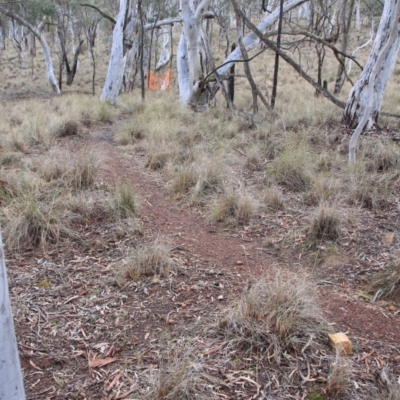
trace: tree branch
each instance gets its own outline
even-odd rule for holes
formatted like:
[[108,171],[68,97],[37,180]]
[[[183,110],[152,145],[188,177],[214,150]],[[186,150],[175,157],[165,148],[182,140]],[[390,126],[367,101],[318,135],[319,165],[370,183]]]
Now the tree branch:
[[88,3],[81,3],[78,5],[85,7],[89,7],[97,11],[100,15],[108,20],[114,25],[116,24],[116,20],[112,17],[100,9],[96,6]]

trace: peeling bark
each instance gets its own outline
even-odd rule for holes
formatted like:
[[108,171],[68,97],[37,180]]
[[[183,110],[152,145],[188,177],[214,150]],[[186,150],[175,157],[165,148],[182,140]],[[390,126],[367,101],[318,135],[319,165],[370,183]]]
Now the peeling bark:
[[400,38],[400,27],[399,23],[400,13],[400,0],[387,0],[385,3],[379,27],[372,51],[365,67],[357,83],[353,88],[349,96],[344,113],[343,122],[349,127],[355,127],[354,131],[349,144],[349,164],[355,164],[355,148],[359,137],[363,130],[372,128],[377,125],[381,104],[385,88],[393,70],[399,50]]
[[400,0],[387,0],[385,3],[379,26],[371,53],[367,62],[356,84],[351,91],[346,104],[343,117],[343,121],[344,125],[350,128],[355,128],[362,119],[365,114],[368,114],[366,121],[361,129],[369,129],[374,128],[377,124],[383,95],[392,72],[397,58],[400,42],[400,27],[399,23],[400,9]]

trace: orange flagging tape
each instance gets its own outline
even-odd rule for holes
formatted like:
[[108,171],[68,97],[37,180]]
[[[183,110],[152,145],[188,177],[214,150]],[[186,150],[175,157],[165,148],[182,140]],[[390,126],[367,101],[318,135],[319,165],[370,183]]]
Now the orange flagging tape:
[[169,69],[168,70],[165,74],[156,74],[151,71],[149,72],[148,85],[148,90],[151,91],[167,90],[170,86],[171,76],[172,71],[173,70]]

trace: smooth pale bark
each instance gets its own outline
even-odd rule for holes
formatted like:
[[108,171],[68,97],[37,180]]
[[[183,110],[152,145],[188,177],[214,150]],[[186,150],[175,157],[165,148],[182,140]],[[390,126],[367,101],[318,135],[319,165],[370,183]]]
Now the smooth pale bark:
[[14,327],[7,279],[7,275],[2,240],[0,233],[0,400],[25,400],[25,395],[19,357]]
[[161,53],[158,61],[156,67],[156,71],[162,68],[169,63],[171,56],[170,58],[170,53],[168,47],[168,46],[170,42],[170,37],[168,28],[165,25],[163,28],[163,41]]
[[377,34],[372,51],[365,67],[357,83],[353,88],[347,101],[343,119],[345,123],[348,127],[355,127],[355,129],[349,143],[349,164],[355,164],[355,150],[358,138],[364,129],[368,129],[374,127],[377,123],[382,100],[385,88],[393,70],[398,55],[400,39],[400,26],[399,22],[400,14],[400,0],[386,0]]
[[[226,59],[223,64],[217,71],[220,76],[228,74],[230,68],[237,60],[241,60],[241,54],[240,47],[237,47]],[[278,7],[272,13],[267,15],[261,23],[256,26],[258,30],[263,33],[273,24],[278,20],[280,11]],[[243,41],[243,44],[246,50],[249,51],[255,48],[260,42],[260,40],[254,32],[252,32],[246,36]],[[283,14],[302,4],[309,0],[287,0],[283,5]]]
[[355,7],[355,27],[358,32],[361,28],[361,24],[360,7],[360,2],[361,1],[357,0]]
[[124,30],[125,20],[129,11],[130,2],[127,0],[121,0],[118,17],[113,32],[112,45],[110,59],[106,79],[100,99],[114,105],[117,104],[118,97],[122,84],[123,75],[126,61],[126,54],[124,54]]
[[201,37],[201,25],[205,10],[208,6],[211,0],[204,0],[193,10],[189,0],[181,0],[181,12],[183,23],[183,28],[177,54],[179,68],[177,73],[181,75],[178,79],[180,94],[180,99],[183,104],[188,104],[196,110],[203,110],[207,108],[207,90],[204,84],[203,86],[204,74],[201,63],[200,47]]
[[190,72],[187,51],[187,45],[186,36],[183,30],[178,44],[177,55],[177,65],[178,79],[178,83],[180,94],[180,100],[182,104],[187,104],[190,91],[189,84],[189,78]]
[[14,20],[25,27],[33,33],[40,42],[41,44],[45,59],[46,66],[48,79],[50,84],[52,88],[55,93],[59,94],[61,93],[56,79],[54,73],[52,61],[50,51],[45,38],[44,34],[38,29],[32,25],[30,23],[20,16],[0,5],[0,12]]
[[344,124],[350,128],[355,128],[366,114],[367,120],[360,130],[373,128],[377,123],[381,106],[382,98],[396,61],[399,49],[400,39],[400,27],[399,22],[400,0],[386,0],[378,29],[373,46],[368,60],[356,84],[352,89],[348,98],[344,112],[343,119]]

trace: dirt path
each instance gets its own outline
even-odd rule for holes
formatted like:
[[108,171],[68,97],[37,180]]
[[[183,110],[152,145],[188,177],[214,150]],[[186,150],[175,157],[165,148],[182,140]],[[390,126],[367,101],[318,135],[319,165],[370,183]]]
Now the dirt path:
[[[167,237],[175,246],[192,255],[203,263],[223,272],[228,272],[238,279],[232,283],[233,296],[245,289],[253,282],[261,277],[268,277],[272,266],[277,267],[279,262],[266,252],[262,238],[248,237],[243,229],[225,229],[208,223],[198,210],[189,209],[171,200],[166,192],[161,173],[148,171],[144,166],[144,158],[139,155],[132,156],[128,159],[121,155],[121,149],[114,145],[112,139],[112,131],[95,135],[102,145],[110,158],[114,160],[112,173],[109,178],[124,180],[134,185],[141,200],[141,217],[146,223],[147,227],[155,236],[159,235]],[[333,330],[346,332],[357,341],[361,341],[366,350],[377,347],[387,353],[386,357],[400,355],[400,315],[384,311],[381,307],[372,305],[361,300],[344,285],[321,285],[320,296],[327,317],[334,326]]]
[[[196,322],[218,322],[222,311],[260,278],[269,279],[279,267],[300,276],[305,272],[317,284],[320,300],[332,331],[345,331],[353,342],[355,351],[350,361],[356,366],[357,381],[377,387],[374,374],[389,364],[391,372],[400,373],[400,315],[382,307],[364,302],[346,282],[346,276],[339,280],[321,270],[302,270],[302,264],[291,254],[270,246],[267,235],[279,227],[271,215],[255,215],[248,227],[224,227],[208,222],[201,208],[190,208],[168,197],[162,171],[151,171],[145,168],[145,156],[138,153],[128,154],[123,147],[115,146],[112,126],[90,133],[105,160],[101,178],[109,183],[124,181],[134,186],[140,202],[140,222],[145,238],[127,232],[119,238],[112,229],[100,224],[83,227],[82,240],[43,252],[28,248],[8,255],[7,262],[16,329],[27,395],[30,400],[68,400],[72,398],[94,400],[113,400],[125,398],[135,391],[151,385],[151,373],[158,374],[161,355],[165,352],[165,343],[183,338],[193,338],[196,354],[209,354],[210,349],[220,349],[222,344],[213,339],[201,337],[203,332],[192,329]],[[167,239],[176,267],[168,277],[118,281],[126,257],[144,241],[159,237]],[[254,388],[249,380],[244,388],[242,381],[234,382],[223,398],[248,399]],[[70,145],[73,150],[82,146],[82,136],[59,143],[63,148]],[[109,361],[98,369],[92,363]],[[236,390],[243,389],[239,397]]]

